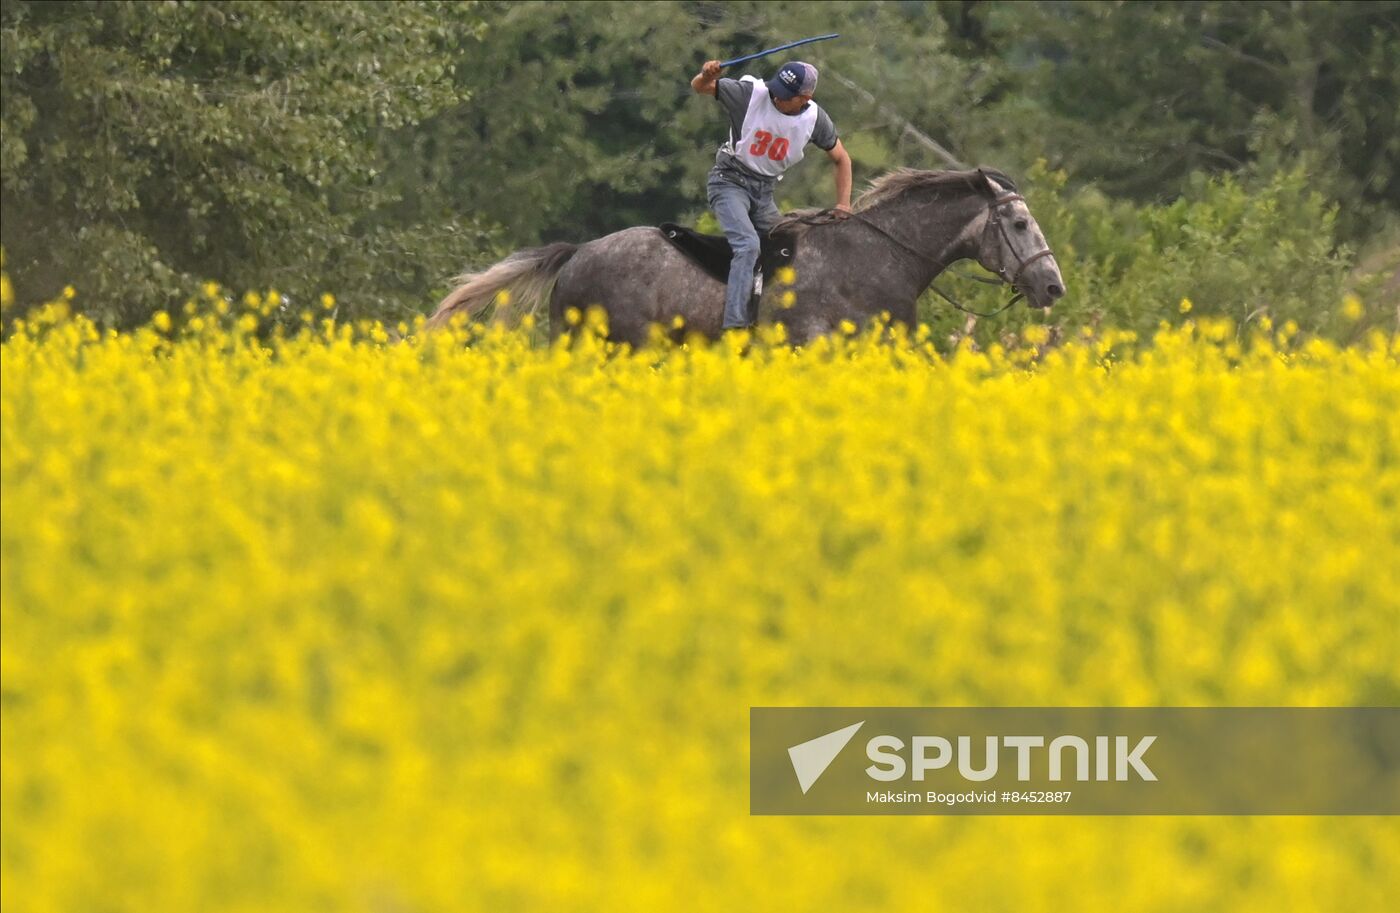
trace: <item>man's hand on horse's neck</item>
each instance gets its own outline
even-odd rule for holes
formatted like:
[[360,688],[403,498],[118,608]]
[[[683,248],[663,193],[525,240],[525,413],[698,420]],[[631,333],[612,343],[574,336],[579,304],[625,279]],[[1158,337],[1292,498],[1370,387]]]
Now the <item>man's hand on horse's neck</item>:
[[851,212],[852,168],[851,160],[842,143],[839,139],[828,153],[834,167],[835,188],[837,201],[834,210],[837,218],[843,219],[849,216]]

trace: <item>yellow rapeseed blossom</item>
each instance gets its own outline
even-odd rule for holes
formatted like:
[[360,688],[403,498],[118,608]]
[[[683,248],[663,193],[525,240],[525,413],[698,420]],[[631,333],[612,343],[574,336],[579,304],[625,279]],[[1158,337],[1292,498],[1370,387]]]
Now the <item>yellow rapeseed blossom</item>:
[[1045,344],[1050,339],[1050,333],[1048,328],[1042,324],[1030,324],[1024,328],[1021,335],[1024,341],[1030,345],[1037,346]]
[[1178,309],[1180,314],[1187,314],[1191,312],[1193,308],[1193,302],[1188,298],[1183,297],[1180,301]]
[[[6,910],[216,911],[729,910],[1380,910],[1394,907],[1400,828],[1373,818],[767,818],[748,815],[748,708],[766,705],[1376,705],[1400,694],[1400,345],[1378,331],[1347,347],[1210,321],[1145,340],[1111,330],[1046,346],[935,353],[929,332],[826,337],[794,350],[774,330],[629,354],[586,333],[546,348],[494,325],[422,335],[420,322],[346,324],[305,313],[305,324],[263,333],[212,316],[208,301],[189,319],[115,335],[54,307],[25,316],[0,346],[0,628],[0,866]],[[599,327],[597,310],[566,319]]]
[[1341,313],[1348,321],[1356,322],[1364,315],[1364,307],[1359,297],[1352,293],[1348,293],[1343,298]]

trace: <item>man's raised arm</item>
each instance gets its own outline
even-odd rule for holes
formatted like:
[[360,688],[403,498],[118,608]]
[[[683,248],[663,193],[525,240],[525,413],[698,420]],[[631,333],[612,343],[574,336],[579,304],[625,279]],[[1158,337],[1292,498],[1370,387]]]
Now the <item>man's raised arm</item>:
[[722,71],[722,66],[718,60],[709,60],[703,66],[701,72],[692,79],[691,84],[694,91],[700,94],[716,95],[716,85]]

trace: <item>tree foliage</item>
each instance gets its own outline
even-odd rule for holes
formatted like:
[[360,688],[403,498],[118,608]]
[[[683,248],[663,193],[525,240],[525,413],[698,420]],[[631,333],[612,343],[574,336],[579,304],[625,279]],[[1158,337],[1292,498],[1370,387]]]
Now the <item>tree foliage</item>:
[[385,306],[420,295],[426,275],[442,270],[472,221],[406,221],[396,209],[409,188],[381,179],[393,151],[392,137],[469,97],[450,75],[456,49],[477,34],[480,21],[460,5],[434,2],[406,4],[213,2],[209,3],[35,3],[6,0],[3,9],[3,244],[20,294],[35,298],[69,282],[82,288],[108,322],[126,322],[209,276],[245,288],[275,286],[295,300],[327,286],[354,289],[367,306]]
[[[840,31],[842,38],[793,53],[821,67],[820,102],[831,112],[855,164],[857,185],[890,167],[988,163],[1023,176],[1041,159],[1073,188],[1154,207],[1200,191],[1199,174],[1249,174],[1248,186],[1267,187],[1271,173],[1295,175],[1339,210],[1338,221],[1315,226],[1325,242],[1373,235],[1377,220],[1400,214],[1400,3],[1239,3],[779,2],[533,3],[169,2],[46,3],[0,0],[3,243],[19,299],[34,302],[74,283],[90,313],[112,324],[136,320],[209,277],[241,289],[275,287],[297,300],[330,289],[355,312],[387,316],[428,307],[455,274],[525,245],[559,239],[579,241],[631,225],[699,217],[704,211],[704,179],[726,126],[714,101],[692,94],[687,82],[704,59],[740,54],[806,35]],[[830,205],[833,185],[825,157],[815,152],[780,187],[782,205]],[[764,75],[784,58],[775,56],[738,69]]]
[[976,54],[992,53],[1005,84],[1003,98],[990,110],[1025,114],[1027,144],[1080,179],[1094,179],[1110,192],[1145,199],[1176,195],[1197,171],[1232,171],[1256,163],[1287,166],[1302,159],[1327,194],[1394,211],[1400,205],[1400,2],[1263,2],[968,4],[984,39]]

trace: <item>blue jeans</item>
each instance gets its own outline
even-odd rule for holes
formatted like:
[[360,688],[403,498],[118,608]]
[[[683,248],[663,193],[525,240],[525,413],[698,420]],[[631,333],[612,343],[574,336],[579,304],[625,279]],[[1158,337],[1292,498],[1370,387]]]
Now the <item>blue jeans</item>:
[[773,200],[773,184],[729,171],[711,170],[707,186],[708,201],[733,251],[726,292],[723,325],[725,329],[750,326],[751,322],[748,307],[760,254],[760,236],[768,233],[781,216]]

